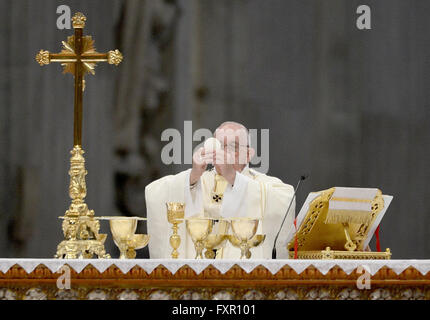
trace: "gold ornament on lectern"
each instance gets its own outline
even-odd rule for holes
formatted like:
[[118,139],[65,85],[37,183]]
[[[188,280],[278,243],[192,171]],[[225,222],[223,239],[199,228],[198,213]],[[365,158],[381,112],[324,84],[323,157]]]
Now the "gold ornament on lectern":
[[179,253],[177,249],[179,248],[181,242],[181,238],[178,234],[178,225],[183,221],[185,213],[185,203],[173,202],[166,202],[167,212],[167,216],[168,222],[172,224],[173,233],[170,238],[170,244],[173,249],[171,256],[173,259],[177,259],[179,257]]
[[111,258],[105,251],[104,244],[107,234],[98,234],[100,225],[98,220],[94,218],[94,211],[89,209],[84,200],[86,193],[85,177],[87,173],[85,169],[85,161],[83,156],[82,141],[82,101],[85,84],[84,77],[86,73],[95,74],[94,68],[98,62],[106,62],[117,65],[122,61],[122,54],[117,50],[106,53],[97,53],[94,47],[94,41],[91,36],[83,36],[86,18],[82,13],[78,12],[73,16],[72,20],[74,35],[68,37],[67,42],[63,41],[63,50],[59,53],[52,53],[42,49],[36,56],[36,61],[42,66],[58,61],[63,67],[63,73],[72,73],[74,78],[74,146],[71,152],[72,156],[70,160],[71,166],[69,173],[70,177],[70,183],[69,192],[72,202],[65,214],[62,227],[65,239],[58,245],[55,257],[68,259],[83,258],[91,258],[95,255],[99,258]]

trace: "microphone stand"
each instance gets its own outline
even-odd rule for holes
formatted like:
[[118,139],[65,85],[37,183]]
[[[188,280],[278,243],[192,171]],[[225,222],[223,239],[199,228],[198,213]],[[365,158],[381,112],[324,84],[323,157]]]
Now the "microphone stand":
[[273,247],[272,252],[272,259],[276,259],[277,254],[276,249],[276,243],[278,239],[279,235],[281,231],[286,218],[293,202],[295,198],[296,194],[297,191],[302,181],[304,181],[307,177],[307,175],[302,175],[299,180],[297,184],[292,198],[290,202],[287,210],[285,214],[279,230],[275,238]]

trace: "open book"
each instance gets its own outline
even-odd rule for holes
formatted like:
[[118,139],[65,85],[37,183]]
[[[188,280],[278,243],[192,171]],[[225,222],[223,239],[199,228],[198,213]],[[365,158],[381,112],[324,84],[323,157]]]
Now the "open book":
[[294,224],[290,229],[287,236],[288,248],[289,252],[294,251],[294,246],[297,245],[297,250],[302,252],[309,251],[314,252],[324,250],[328,247],[332,250],[343,251],[364,251],[372,238],[375,231],[381,221],[391,202],[394,197],[387,195],[383,195],[379,189],[373,188],[359,188],[336,187],[318,192],[313,192],[309,194],[296,219],[297,233],[297,243],[295,238],[296,230]]

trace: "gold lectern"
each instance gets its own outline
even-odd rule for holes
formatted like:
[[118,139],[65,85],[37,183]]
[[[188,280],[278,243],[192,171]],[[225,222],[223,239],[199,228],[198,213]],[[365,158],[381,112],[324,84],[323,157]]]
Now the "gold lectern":
[[[298,229],[289,239],[287,247],[290,259],[295,257],[295,246],[297,250],[296,258],[301,259],[391,259],[391,250],[387,248],[385,252],[377,252],[365,251],[365,247],[368,243],[390,202],[393,197],[382,195],[381,191],[373,188],[375,196],[371,199],[349,198],[339,198],[333,197],[336,187],[313,194],[308,197],[309,201],[305,202],[304,209],[298,216]],[[351,210],[342,210],[336,207],[336,202],[346,206],[351,205]],[[356,207],[368,205],[368,211]]]

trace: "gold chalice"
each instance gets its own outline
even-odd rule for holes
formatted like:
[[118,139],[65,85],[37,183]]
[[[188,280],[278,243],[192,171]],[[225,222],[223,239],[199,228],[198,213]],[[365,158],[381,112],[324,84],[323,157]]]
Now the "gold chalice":
[[[265,239],[266,235],[256,234],[255,236],[251,238],[248,242],[248,249],[245,253],[245,257],[248,259],[252,258],[251,257],[251,253],[250,248],[256,247],[260,245]],[[241,243],[243,242],[234,235],[227,235],[228,239],[232,245],[236,247],[241,248]]]
[[241,260],[244,256],[248,259],[252,258],[250,248],[255,247],[261,244],[265,240],[265,235],[256,235],[257,230],[259,222],[259,219],[243,218],[236,218],[231,220],[231,224],[233,233],[234,234],[227,237],[232,245],[241,249]]
[[132,238],[131,239],[127,241],[127,248],[126,255],[125,255],[127,259],[134,259],[136,256],[136,250],[143,248],[148,244],[149,240],[149,235],[145,234],[134,234]]
[[209,259],[214,259],[216,255],[214,251],[215,249],[219,248],[222,244],[227,238],[227,234],[230,226],[229,220],[215,219],[211,219],[211,232],[204,241],[204,248],[206,249],[205,253],[205,257]]
[[109,220],[110,226],[111,231],[115,245],[119,248],[120,252],[120,259],[133,259],[137,256],[135,250],[140,249],[144,247],[148,244],[149,240],[149,235],[143,234],[135,234],[138,220],[146,220],[146,218],[134,217],[116,217],[113,216],[109,217],[98,217],[98,219],[103,220]]
[[170,244],[173,249],[171,256],[173,259],[177,259],[180,253],[176,250],[180,247],[181,239],[178,233],[178,225],[182,222],[184,218],[185,208],[185,203],[173,202],[166,202],[167,212],[167,216],[168,222],[172,224],[173,233],[170,238]]
[[208,236],[212,230],[212,219],[208,218],[200,218],[190,218],[186,219],[186,228],[192,239],[195,247],[196,253],[195,259],[203,259],[203,255],[202,253],[205,246],[204,242],[208,237]]

